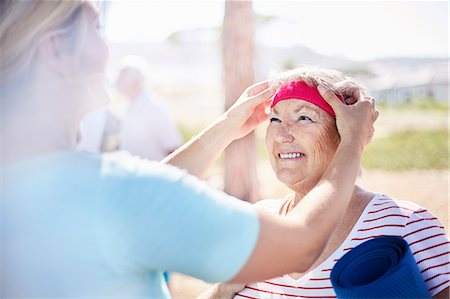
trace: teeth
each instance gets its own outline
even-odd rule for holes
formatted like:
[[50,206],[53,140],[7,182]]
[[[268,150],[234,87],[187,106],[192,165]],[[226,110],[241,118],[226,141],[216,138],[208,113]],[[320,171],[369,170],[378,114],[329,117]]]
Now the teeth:
[[304,154],[302,153],[283,153],[285,154],[280,153],[279,156],[282,159],[289,159],[298,158],[302,156],[304,156]]

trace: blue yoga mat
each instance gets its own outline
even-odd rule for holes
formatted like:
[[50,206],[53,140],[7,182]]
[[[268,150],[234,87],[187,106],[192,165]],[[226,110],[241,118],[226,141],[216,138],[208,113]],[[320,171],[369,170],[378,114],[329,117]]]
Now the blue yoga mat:
[[406,241],[400,237],[386,236],[369,240],[359,245],[344,255],[334,266],[331,273],[331,281],[335,292],[338,298],[423,298],[431,298],[426,285],[422,277],[408,245]]

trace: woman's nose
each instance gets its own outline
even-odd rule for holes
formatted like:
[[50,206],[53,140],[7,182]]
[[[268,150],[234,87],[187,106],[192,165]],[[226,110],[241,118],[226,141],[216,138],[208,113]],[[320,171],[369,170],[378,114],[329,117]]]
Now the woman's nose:
[[288,143],[293,142],[294,138],[290,131],[289,127],[285,125],[282,125],[278,126],[276,131],[275,134],[275,141],[279,143]]

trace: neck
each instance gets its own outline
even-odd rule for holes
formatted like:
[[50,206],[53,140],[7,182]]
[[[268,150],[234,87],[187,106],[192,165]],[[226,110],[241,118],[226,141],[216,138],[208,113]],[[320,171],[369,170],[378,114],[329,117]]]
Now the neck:
[[[365,198],[364,194],[368,193],[368,192],[357,185],[355,185],[352,194],[351,200],[348,208],[349,210],[352,206],[352,205],[357,203],[359,199]],[[291,202],[289,205],[288,209],[287,213],[288,212],[294,208],[298,203],[300,203],[303,198],[310,190],[302,190],[301,192],[297,191],[294,193],[290,200]]]
[[75,148],[79,119],[71,112],[67,102],[55,96],[51,98],[34,95],[33,98],[17,96],[10,99],[16,103],[7,113],[3,120],[0,132],[3,141],[2,158],[6,162],[11,162],[57,151],[69,150]]

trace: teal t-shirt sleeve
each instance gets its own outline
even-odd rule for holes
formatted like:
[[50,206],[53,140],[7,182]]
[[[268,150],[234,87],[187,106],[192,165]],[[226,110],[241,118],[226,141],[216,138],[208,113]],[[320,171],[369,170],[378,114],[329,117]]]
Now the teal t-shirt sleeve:
[[103,192],[102,199],[97,208],[100,216],[97,225],[99,240],[109,264],[118,272],[146,273],[146,271],[163,270],[179,272],[211,282],[226,281],[235,276],[247,261],[255,246],[259,231],[259,222],[256,210],[253,206],[209,187],[203,182],[174,167],[132,158],[113,160],[104,159],[103,166],[103,186],[99,192]]

